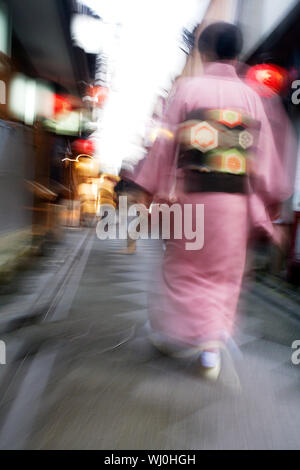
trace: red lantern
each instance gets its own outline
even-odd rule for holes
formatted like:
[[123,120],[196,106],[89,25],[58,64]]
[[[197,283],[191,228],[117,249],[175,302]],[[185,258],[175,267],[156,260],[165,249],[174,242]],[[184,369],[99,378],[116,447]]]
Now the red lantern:
[[271,97],[282,92],[285,87],[287,80],[287,73],[285,69],[276,65],[272,64],[261,64],[251,67],[248,71],[246,77],[246,81],[250,86],[254,87],[259,94],[264,97]]
[[93,141],[84,139],[76,139],[72,144],[72,149],[74,153],[80,154],[93,155],[95,150]]
[[72,108],[72,107],[70,103],[67,98],[64,97],[56,94],[55,96],[54,94],[54,112],[55,116],[60,114],[70,112]]
[[107,87],[99,86],[94,86],[89,89],[89,94],[93,99],[97,106],[101,107],[104,103],[106,100],[108,96],[109,90]]

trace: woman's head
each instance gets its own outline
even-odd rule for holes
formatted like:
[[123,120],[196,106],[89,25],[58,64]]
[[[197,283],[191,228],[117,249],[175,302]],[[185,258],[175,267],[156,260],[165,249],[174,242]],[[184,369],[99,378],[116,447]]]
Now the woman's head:
[[217,61],[221,60],[225,61],[237,59],[243,47],[243,40],[241,31],[236,25],[224,22],[215,22],[206,27],[200,35],[198,42],[198,47],[201,54],[207,61]]

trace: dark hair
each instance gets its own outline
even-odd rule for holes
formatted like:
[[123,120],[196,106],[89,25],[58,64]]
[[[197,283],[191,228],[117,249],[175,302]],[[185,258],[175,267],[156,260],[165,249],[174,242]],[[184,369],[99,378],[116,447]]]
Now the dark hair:
[[241,31],[236,25],[224,22],[215,22],[206,27],[200,35],[198,43],[199,52],[206,54],[213,59],[226,60],[235,59],[241,52],[243,45],[243,39]]

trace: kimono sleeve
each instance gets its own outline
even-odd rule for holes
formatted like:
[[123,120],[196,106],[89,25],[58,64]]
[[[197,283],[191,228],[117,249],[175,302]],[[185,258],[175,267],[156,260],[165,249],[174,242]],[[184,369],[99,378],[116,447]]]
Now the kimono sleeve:
[[297,145],[294,132],[288,117],[281,104],[277,100],[269,101],[263,104],[261,100],[257,98],[256,107],[256,113],[261,125],[256,158],[255,169],[255,176],[253,180],[254,191],[260,196],[266,206],[276,205],[287,199],[292,195],[294,182],[294,174],[296,159],[296,153]]
[[162,133],[155,141],[149,153],[146,157],[142,168],[135,178],[135,182],[151,194],[165,193],[169,191],[174,170],[177,145],[176,140],[176,134],[178,123],[184,119],[186,106],[185,97],[186,83],[180,83],[177,86],[173,96],[171,99],[162,122],[162,127],[170,132]]
[[288,117],[280,103],[275,100],[264,103],[258,98],[256,105],[256,118],[261,121],[261,126],[255,164],[255,172],[251,180],[252,191],[249,198],[249,204],[250,224],[255,229],[261,230],[277,244],[281,245],[281,235],[272,222],[277,213],[281,203],[289,198],[293,194],[294,181],[297,153],[297,144],[296,137]]

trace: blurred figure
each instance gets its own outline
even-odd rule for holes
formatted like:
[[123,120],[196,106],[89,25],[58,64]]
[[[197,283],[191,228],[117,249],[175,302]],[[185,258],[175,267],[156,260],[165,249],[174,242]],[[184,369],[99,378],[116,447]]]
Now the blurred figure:
[[[204,247],[196,251],[186,249],[187,238],[167,240],[162,269],[162,296],[153,295],[150,307],[151,336],[155,344],[179,356],[197,355],[200,359],[202,370],[207,377],[217,378],[221,367],[220,350],[232,334],[245,263],[248,235],[253,227],[262,229],[279,244],[280,237],[271,221],[268,208],[273,208],[289,196],[291,190],[285,177],[282,157],[276,147],[267,115],[259,95],[239,78],[236,72],[236,60],[242,48],[242,34],[235,25],[221,22],[209,25],[200,36],[198,45],[204,67],[204,76],[182,79],[178,81],[173,97],[166,111],[165,126],[177,136],[174,140],[158,137],[134,182],[157,199],[179,203],[184,214],[184,204],[192,204],[194,227],[196,206],[204,204]],[[288,139],[287,130],[281,139]]]
[[117,176],[105,173],[102,173],[100,177],[98,190],[99,192],[99,207],[106,205],[110,205],[116,208],[117,206],[117,195],[115,191],[115,185],[119,182],[120,178]]
[[80,200],[80,212],[81,224],[86,227],[93,226],[95,219],[97,207],[97,187],[94,182],[92,178],[85,182],[79,184],[78,189],[78,193]]
[[[125,178],[122,178],[115,187],[116,192],[118,197],[127,197],[127,202],[128,206],[135,204],[138,200],[136,193],[136,188],[134,184]],[[127,229],[127,248],[121,251],[121,254],[134,254],[136,250],[136,240],[132,239],[129,234]]]
[[[135,178],[141,169],[144,163],[144,159],[141,159],[136,165],[132,172],[131,170],[121,169],[120,176],[121,179],[115,187],[115,191],[118,198],[122,196],[127,198],[127,206],[129,207],[137,203],[144,203],[145,206],[149,206],[150,202],[149,197],[146,197],[143,191],[134,181]],[[136,240],[132,238],[127,229],[127,248],[121,251],[121,254],[134,254],[136,251]],[[134,217],[127,217],[128,227],[130,222]]]

